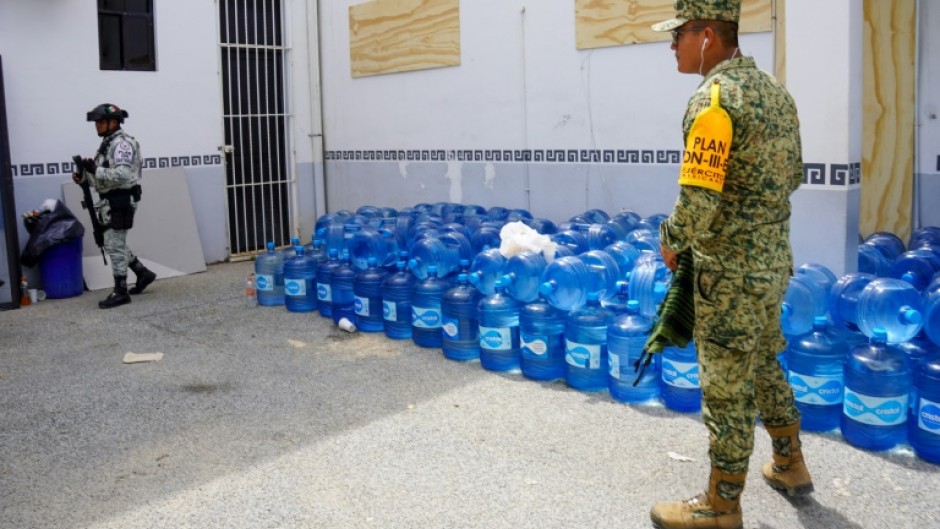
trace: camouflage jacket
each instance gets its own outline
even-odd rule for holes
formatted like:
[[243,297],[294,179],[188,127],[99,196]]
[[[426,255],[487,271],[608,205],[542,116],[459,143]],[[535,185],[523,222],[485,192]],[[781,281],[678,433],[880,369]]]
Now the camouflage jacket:
[[141,175],[141,157],[139,145],[136,140],[121,129],[118,129],[103,140],[95,159],[97,167],[95,173],[83,172],[83,177],[92,184],[99,194],[118,189],[129,189],[139,182]]
[[685,140],[697,115],[710,105],[710,87],[715,82],[720,83],[720,102],[733,122],[733,135],[722,193],[698,187],[682,186],[672,214],[660,225],[660,238],[665,247],[677,253],[691,246],[697,268],[734,274],[750,271],[792,267],[792,254],[789,241],[790,196],[802,182],[802,156],[798,117],[794,101],[784,87],[770,75],[757,68],[753,58],[743,57],[721,62],[709,72],[689,101],[683,123],[683,134]]

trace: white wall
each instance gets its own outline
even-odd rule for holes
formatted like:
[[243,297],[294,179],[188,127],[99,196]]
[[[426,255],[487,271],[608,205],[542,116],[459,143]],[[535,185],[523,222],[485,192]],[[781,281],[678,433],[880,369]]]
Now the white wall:
[[940,87],[940,4],[934,0],[920,0],[919,5],[919,27],[917,105],[917,168],[915,218],[915,228],[926,226],[940,226],[940,210],[937,206],[940,202],[940,90],[936,87]]
[[215,6],[213,2],[187,2],[185,13],[174,13],[172,4],[156,2],[155,24],[157,55],[157,72],[99,71],[97,13],[96,4],[81,0],[59,0],[54,2],[0,2],[0,51],[4,58],[13,165],[22,164],[69,161],[73,154],[94,152],[99,142],[92,124],[85,121],[85,113],[101,102],[112,102],[128,110],[130,117],[125,124],[126,130],[139,139],[144,157],[163,157],[217,154],[221,139],[219,87],[217,73],[218,54]]
[[[87,122],[85,114],[101,102],[115,103],[130,112],[123,128],[138,139],[144,159],[155,167],[184,165],[193,191],[191,196],[206,259],[211,262],[227,258],[224,204],[224,175],[218,150],[222,142],[220,89],[218,75],[218,39],[216,6],[211,2],[188,2],[184,11],[174,4],[156,3],[154,16],[157,72],[100,71],[96,3],[82,0],[60,0],[53,2],[0,2],[0,51],[3,55],[11,151],[17,212],[35,208],[44,198],[62,198],[61,183],[70,182],[71,158],[74,154],[92,155],[100,143],[92,123]],[[28,238],[21,225],[18,238],[22,247]],[[144,165],[144,186],[149,171]]]
[[[218,4],[207,0],[188,2],[156,2],[155,15],[156,72],[99,71],[96,3],[85,0],[60,0],[36,2],[0,2],[0,49],[4,62],[17,210],[31,209],[45,198],[61,198],[60,185],[68,181],[72,154],[91,155],[100,143],[92,124],[85,121],[85,113],[104,101],[117,104],[131,113],[124,128],[141,142],[142,155],[157,167],[184,165],[204,253],[208,263],[229,257],[225,203],[225,174],[218,148],[223,142],[222,110],[219,71]],[[308,238],[318,214],[325,212],[322,165],[322,133],[320,110],[316,2],[285,0],[286,33],[292,47],[288,53],[292,151],[295,164],[297,222],[290,229]],[[26,234],[20,226],[20,245],[25,244]],[[145,186],[149,170],[144,166]]]
[[[574,1],[481,0],[460,2],[461,66],[360,78],[350,75],[348,8],[355,0],[320,2],[324,107],[329,209],[354,208],[366,203],[402,207],[425,201],[473,201],[485,206],[530,207],[534,215],[561,220],[595,206],[609,210],[634,209],[643,215],[670,211],[677,191],[678,151],[682,150],[681,121],[687,99],[702,78],[677,73],[673,53],[666,42],[581,51],[575,48]],[[649,159],[632,163],[593,163],[589,160],[539,161],[534,157],[555,149],[569,151],[593,150],[648,151]],[[429,162],[387,160],[366,162],[345,159],[384,150],[444,151],[446,158]],[[772,38],[770,33],[742,35],[742,49],[766,68],[772,68]],[[504,153],[500,150],[531,150],[532,161],[494,159],[466,161],[461,150],[481,150],[484,156]]]

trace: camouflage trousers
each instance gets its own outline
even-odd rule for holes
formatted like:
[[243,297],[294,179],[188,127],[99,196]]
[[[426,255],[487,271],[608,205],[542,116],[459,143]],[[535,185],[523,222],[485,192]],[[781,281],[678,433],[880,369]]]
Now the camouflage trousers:
[[123,230],[107,229],[104,233],[104,247],[111,261],[112,272],[114,276],[127,277],[128,266],[135,258],[126,242],[128,230]]
[[782,426],[794,423],[799,417],[787,379],[775,356],[787,347],[780,325],[781,304],[790,274],[789,268],[769,271],[730,274],[703,270],[696,270],[694,336],[699,357],[700,379],[703,395],[702,416],[709,433],[709,455],[712,465],[727,473],[736,474],[747,471],[749,458],[753,450],[755,422],[758,411],[763,422],[769,426]]
[[[133,261],[135,257],[128,246],[126,241],[128,230],[108,228],[104,231],[103,238],[104,248],[109,257],[111,262],[112,272],[114,276],[126,277],[129,263]],[[101,200],[96,205],[97,215],[102,226],[109,226],[111,222],[111,210],[110,205],[107,200]],[[136,210],[136,203],[132,203],[132,207]]]

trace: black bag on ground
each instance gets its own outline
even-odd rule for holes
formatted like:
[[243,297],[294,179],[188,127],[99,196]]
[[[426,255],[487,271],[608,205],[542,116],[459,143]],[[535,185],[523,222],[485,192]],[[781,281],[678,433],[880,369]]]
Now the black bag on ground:
[[20,257],[21,264],[28,267],[36,266],[43,252],[50,247],[60,243],[67,242],[83,236],[85,231],[84,226],[61,201],[57,200],[53,210],[41,214],[35,222],[28,223],[26,226],[30,236]]

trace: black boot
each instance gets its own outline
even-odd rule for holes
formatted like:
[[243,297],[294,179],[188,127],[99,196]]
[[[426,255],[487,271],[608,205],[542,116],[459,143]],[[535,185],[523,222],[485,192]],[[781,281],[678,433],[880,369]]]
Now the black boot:
[[129,290],[129,293],[135,295],[143,292],[146,287],[154,281],[157,277],[155,273],[148,269],[136,258],[128,265],[137,277],[137,280],[135,286]]
[[128,293],[126,281],[126,276],[114,276],[115,285],[113,291],[109,294],[107,298],[99,302],[99,308],[106,309],[129,303],[132,301]]

